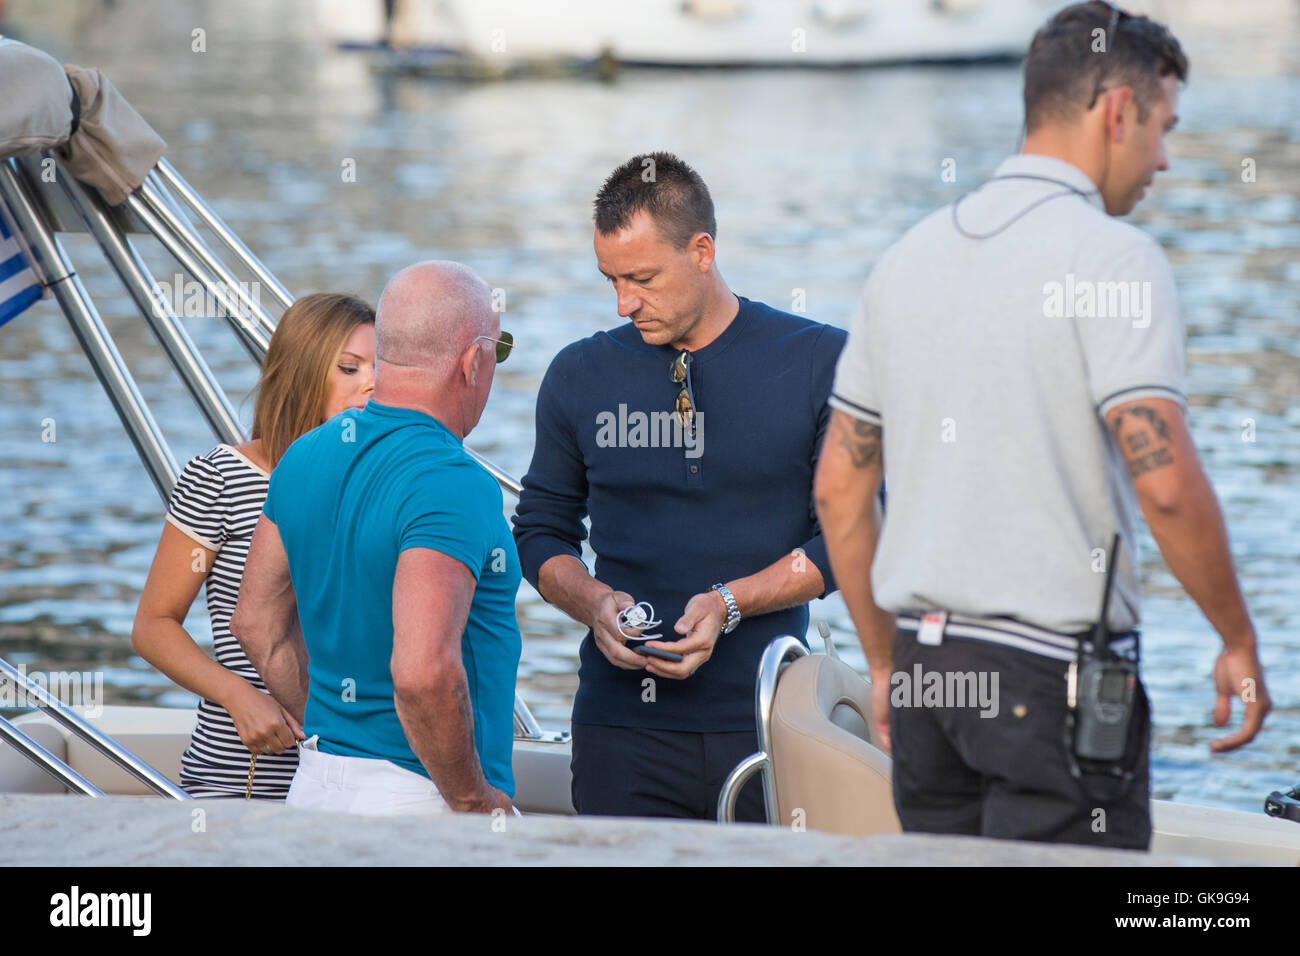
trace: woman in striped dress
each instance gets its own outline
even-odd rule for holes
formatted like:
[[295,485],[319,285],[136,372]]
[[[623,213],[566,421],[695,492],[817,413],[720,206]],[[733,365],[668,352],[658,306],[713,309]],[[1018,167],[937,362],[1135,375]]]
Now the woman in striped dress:
[[[301,727],[272,698],[229,630],[251,539],[267,492],[270,471],[295,439],[346,408],[364,406],[374,389],[374,310],[355,296],[321,293],[298,299],[282,316],[268,348],[255,407],[252,440],[238,447],[222,444],[188,462],[175,484],[159,544],[137,611],[131,640],[137,652],[171,679],[202,698],[192,739],[182,758],[181,786],[194,797],[249,797],[284,800],[297,765],[296,741],[302,737]],[[191,638],[182,626],[201,585],[205,585],[214,641],[215,662]]]

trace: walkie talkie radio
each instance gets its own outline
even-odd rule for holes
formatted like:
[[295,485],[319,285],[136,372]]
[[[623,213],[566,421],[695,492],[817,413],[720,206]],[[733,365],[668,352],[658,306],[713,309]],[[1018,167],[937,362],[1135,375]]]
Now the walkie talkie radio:
[[[1070,665],[1067,675],[1067,696],[1071,725],[1070,742],[1072,754],[1077,760],[1100,766],[1089,766],[1084,769],[1125,778],[1130,774],[1119,766],[1126,756],[1137,694],[1138,668],[1136,663],[1114,653],[1109,645],[1108,611],[1122,538],[1116,533],[1113,541],[1098,621],[1092,633],[1092,651],[1088,653],[1080,636],[1078,659]],[[1070,767],[1078,775],[1077,766]]]

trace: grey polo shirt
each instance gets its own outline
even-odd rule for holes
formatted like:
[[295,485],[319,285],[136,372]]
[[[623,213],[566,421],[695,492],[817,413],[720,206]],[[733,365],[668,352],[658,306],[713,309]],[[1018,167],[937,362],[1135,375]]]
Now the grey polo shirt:
[[1095,623],[1103,591],[1105,554],[1116,531],[1125,539],[1108,624],[1118,632],[1139,623],[1139,591],[1135,570],[1137,500],[1120,451],[1102,418],[1114,406],[1147,396],[1185,402],[1184,338],[1170,269],[1159,245],[1142,231],[1108,216],[1089,176],[1069,163],[1045,156],[1018,155],[1004,161],[986,185],[921,221],[883,254],[866,283],[834,381],[831,407],[881,426],[888,493],[882,534],[871,573],[875,601],[888,611],[945,610],[975,616],[1009,617],[1058,632],[1080,632]]

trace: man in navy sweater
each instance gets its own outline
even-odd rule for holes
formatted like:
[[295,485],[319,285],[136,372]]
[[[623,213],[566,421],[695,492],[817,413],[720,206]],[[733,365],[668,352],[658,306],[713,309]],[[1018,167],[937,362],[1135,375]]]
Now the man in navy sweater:
[[[546,600],[589,629],[581,648],[580,682],[573,713],[573,797],[579,814],[713,818],[720,786],[736,763],[757,749],[753,694],[758,662],[767,643],[784,633],[805,639],[809,601],[835,589],[811,498],[813,474],[829,415],[827,400],[845,332],[734,295],[715,264],[716,221],[708,189],[695,171],[670,153],[633,157],[609,175],[594,203],[597,265],[615,289],[619,314],[632,322],[571,344],[555,357],[538,392],[535,453],[524,483],[513,528],[524,574]],[[625,640],[639,632],[615,622],[620,611],[644,600],[652,603],[664,637],[645,644],[682,655],[680,663],[636,653]],[[739,820],[765,820],[761,787],[751,780],[737,804]],[[580,557],[586,516],[596,557],[594,578]]]

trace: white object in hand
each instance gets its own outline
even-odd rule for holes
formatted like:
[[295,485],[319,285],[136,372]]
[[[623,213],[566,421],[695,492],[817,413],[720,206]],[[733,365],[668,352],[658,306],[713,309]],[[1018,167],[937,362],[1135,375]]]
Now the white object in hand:
[[[630,640],[651,640],[661,638],[660,634],[647,634],[643,631],[659,626],[663,622],[654,618],[654,608],[648,601],[642,601],[620,611],[616,619],[616,625],[621,635]],[[636,637],[624,631],[624,627],[644,632]]]

